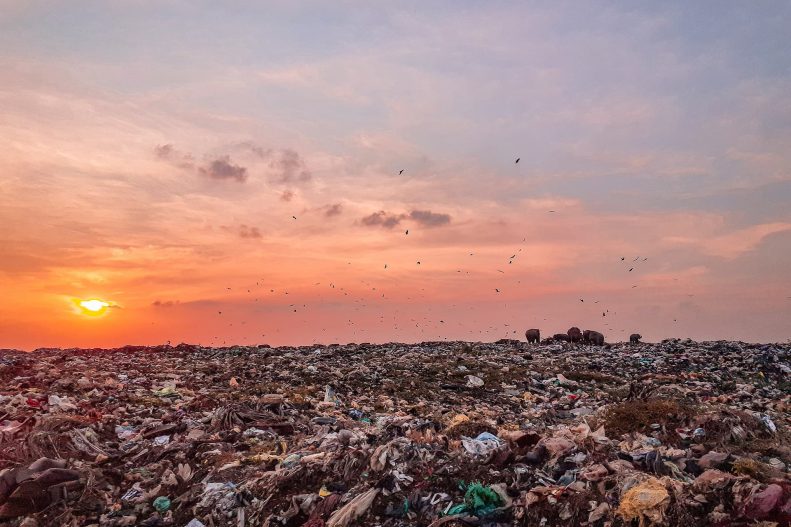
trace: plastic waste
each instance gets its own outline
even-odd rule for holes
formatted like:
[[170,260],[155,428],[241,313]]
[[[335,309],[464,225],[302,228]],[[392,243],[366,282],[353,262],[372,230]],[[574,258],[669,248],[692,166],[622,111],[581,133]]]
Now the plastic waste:
[[154,395],[165,398],[172,397],[178,397],[179,393],[174,386],[166,386],[162,388],[153,391]]
[[380,489],[373,488],[357,496],[344,506],[334,512],[326,523],[326,527],[345,527],[367,512],[380,492]]
[[484,517],[490,514],[496,509],[502,505],[503,501],[499,494],[489,486],[485,486],[479,483],[471,483],[468,487],[465,493],[464,502],[467,511],[478,517]]
[[761,420],[768,430],[773,434],[777,432],[777,428],[775,424],[771,418],[767,415],[762,415]]
[[337,404],[339,402],[335,391],[332,386],[326,385],[325,391],[324,402],[327,403]]
[[631,521],[637,518],[642,525],[645,520],[658,523],[663,520],[665,510],[669,504],[670,498],[668,491],[660,481],[652,478],[638,484],[626,491],[622,497],[618,512],[626,521]]
[[475,438],[462,437],[462,443],[466,451],[471,454],[478,456],[484,456],[489,454],[500,447],[504,442],[496,436],[488,432],[483,432]]
[[158,496],[153,502],[153,506],[158,512],[162,513],[170,509],[171,501],[168,497],[164,496]]
[[[559,343],[526,346],[511,340],[498,343],[429,342],[269,348],[264,346],[130,348],[114,350],[39,350],[29,354],[0,349],[0,506],[13,526],[33,517],[38,525],[79,525],[191,527],[242,525],[391,525],[568,525],[729,525],[788,524],[789,491],[785,439],[791,423],[782,365],[790,362],[791,344],[758,345],[732,342],[613,343],[609,352]],[[469,375],[485,381],[485,386],[467,387]],[[158,497],[172,500],[164,512]],[[29,463],[40,456],[50,461]]]
[[481,378],[474,375],[467,375],[466,377],[467,383],[465,384],[469,387],[480,387],[484,386],[484,382]]

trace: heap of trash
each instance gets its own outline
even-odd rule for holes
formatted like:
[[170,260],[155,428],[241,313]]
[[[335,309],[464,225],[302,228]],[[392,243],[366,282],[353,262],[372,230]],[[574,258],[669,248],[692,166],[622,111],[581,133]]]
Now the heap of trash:
[[31,353],[0,350],[0,526],[263,526],[342,527],[354,525],[401,526],[646,526],[650,525],[779,526],[791,524],[791,411],[791,345],[672,340],[654,344],[634,342],[600,346],[562,342],[529,344],[509,339],[492,343],[441,342],[337,345],[271,348],[267,346],[212,348],[187,345],[111,349],[41,349]]

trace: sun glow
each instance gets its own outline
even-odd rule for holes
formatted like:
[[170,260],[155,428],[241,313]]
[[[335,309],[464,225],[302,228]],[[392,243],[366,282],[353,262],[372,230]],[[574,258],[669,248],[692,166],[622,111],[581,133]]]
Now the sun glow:
[[110,306],[110,303],[97,299],[89,299],[87,300],[76,300],[75,303],[80,310],[82,314],[93,316],[98,316],[104,314]]

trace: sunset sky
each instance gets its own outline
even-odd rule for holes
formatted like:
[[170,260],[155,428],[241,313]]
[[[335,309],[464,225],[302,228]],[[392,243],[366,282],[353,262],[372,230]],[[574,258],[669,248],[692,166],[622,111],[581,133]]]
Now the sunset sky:
[[[204,344],[285,344],[519,338],[532,326],[548,335],[575,326],[601,330],[609,342],[640,332],[648,341],[671,337],[785,342],[791,331],[791,2],[382,2],[0,1],[0,349],[192,342]],[[79,302],[94,299],[108,303],[91,313]]]

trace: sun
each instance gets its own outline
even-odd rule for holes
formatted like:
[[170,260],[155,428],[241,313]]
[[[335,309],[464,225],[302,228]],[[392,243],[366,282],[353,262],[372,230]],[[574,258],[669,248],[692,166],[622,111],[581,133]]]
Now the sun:
[[80,302],[80,306],[89,311],[94,312],[98,312],[104,309],[110,305],[108,303],[97,299],[91,299],[89,300],[85,300]]
[[98,316],[103,315],[111,304],[105,301],[97,299],[88,299],[86,300],[74,299],[74,303],[79,309],[82,314],[90,316]]

